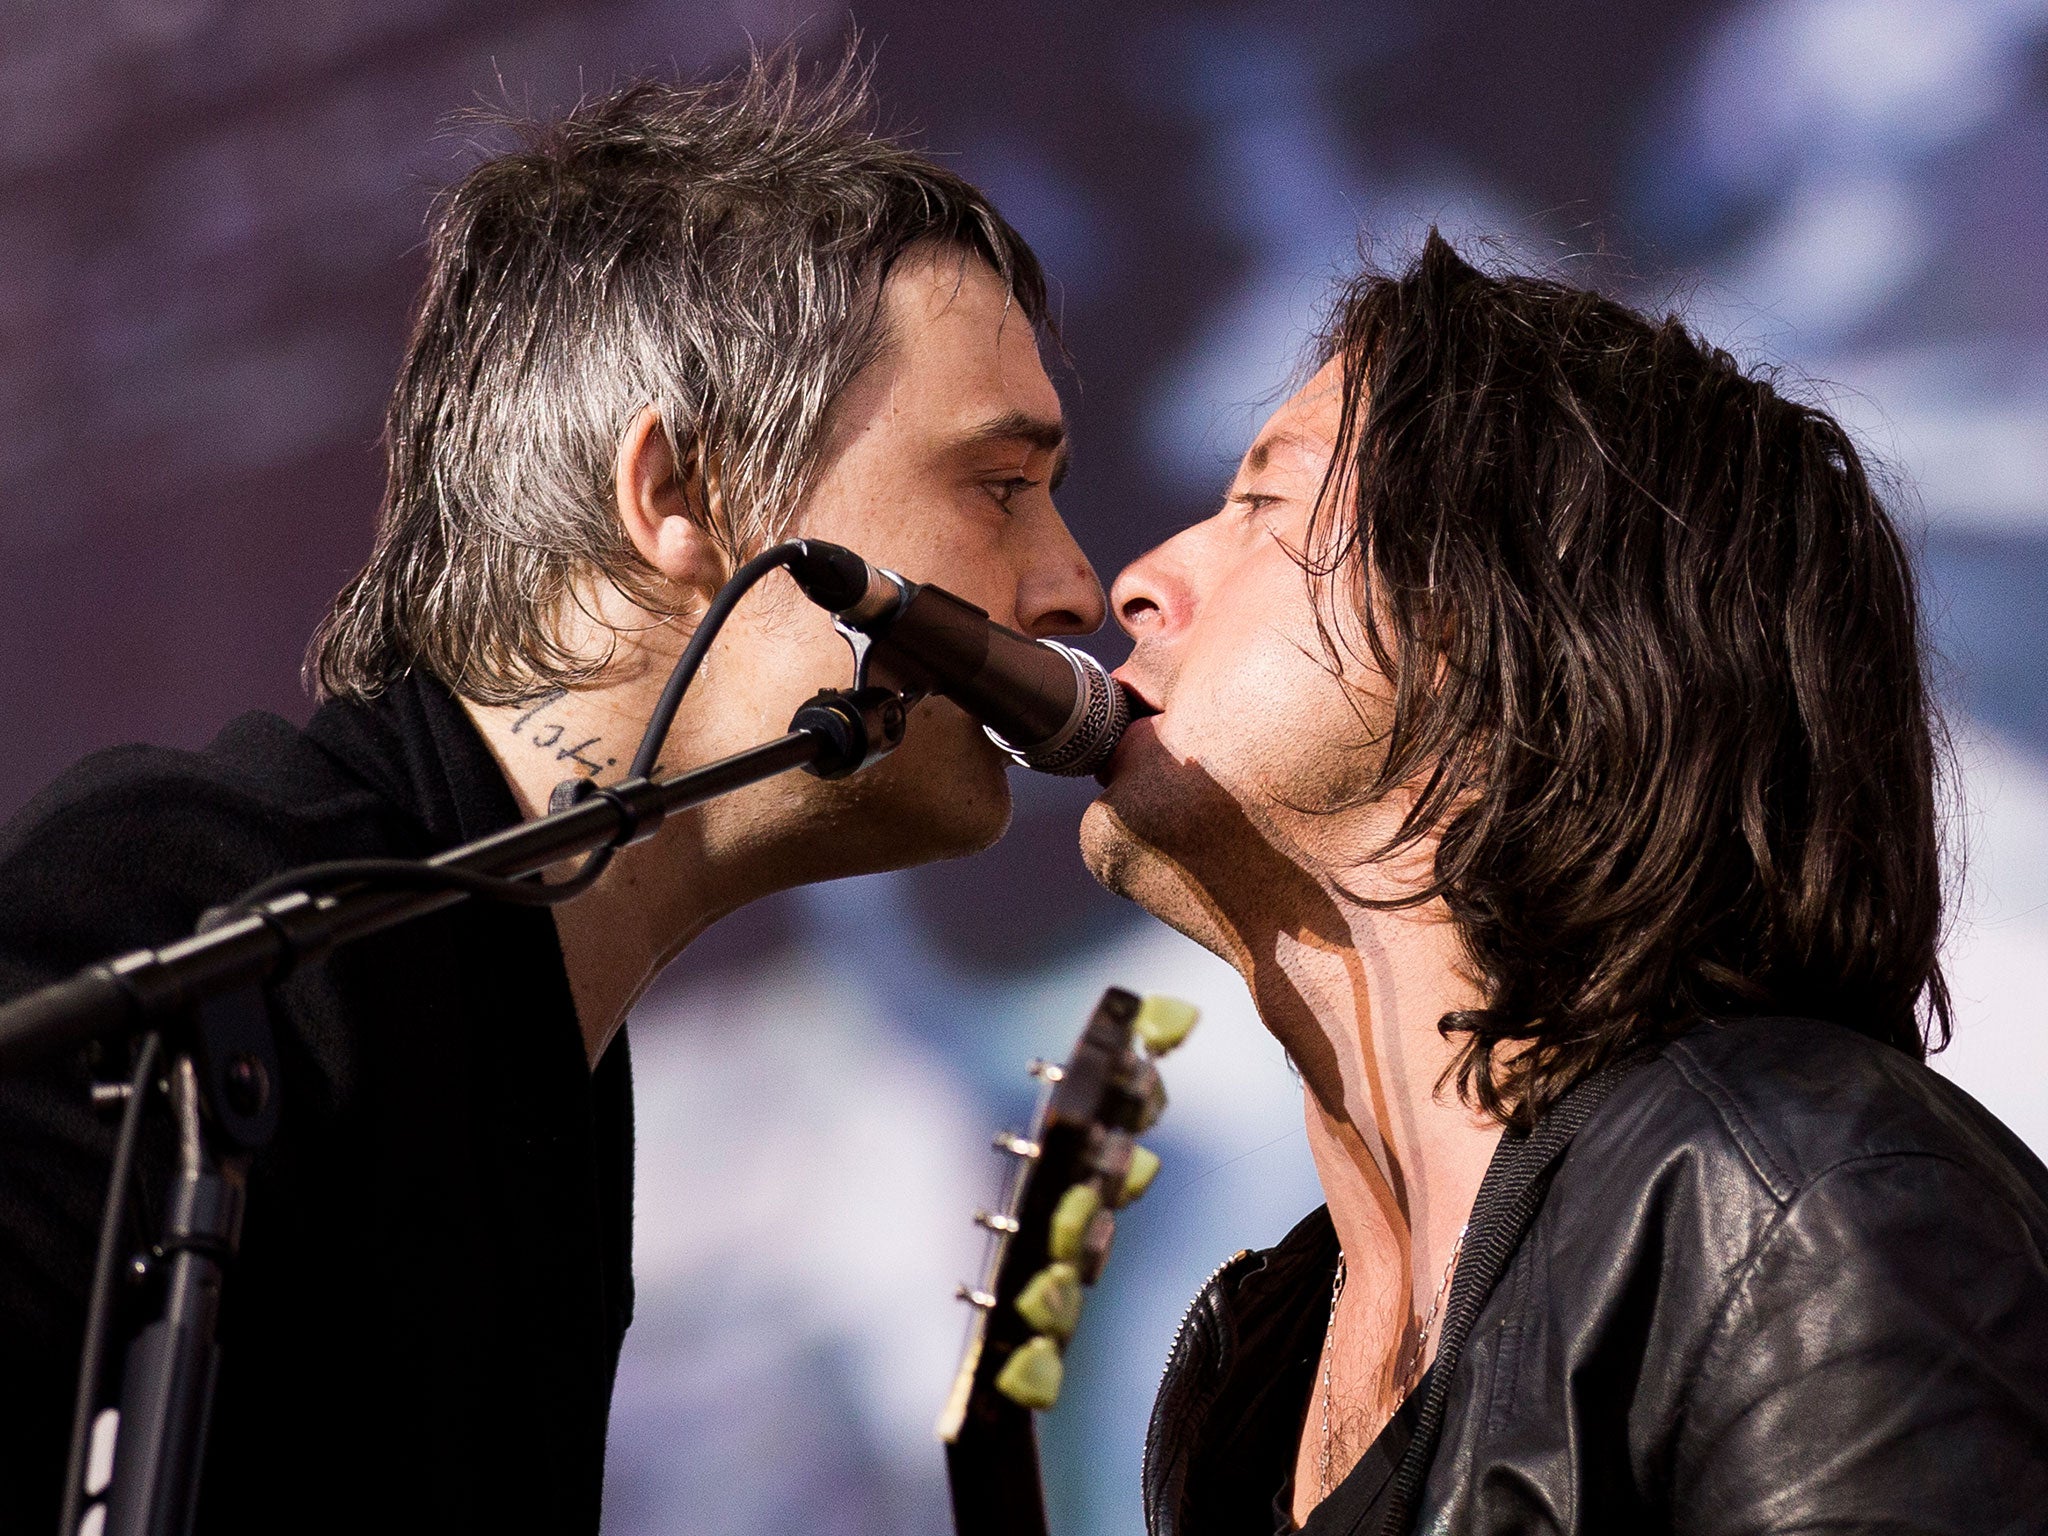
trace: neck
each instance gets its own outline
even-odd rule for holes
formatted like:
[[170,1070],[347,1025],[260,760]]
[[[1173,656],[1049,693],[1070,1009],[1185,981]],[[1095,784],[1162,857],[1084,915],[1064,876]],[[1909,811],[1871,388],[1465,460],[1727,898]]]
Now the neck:
[[[632,1007],[667,963],[717,919],[772,889],[773,883],[754,889],[769,873],[761,861],[734,857],[734,851],[758,841],[757,830],[774,789],[759,785],[670,817],[653,839],[620,851],[593,889],[553,911],[589,1061],[594,1067]],[[464,705],[496,757],[525,817],[544,815],[555,784],[578,773],[609,784],[625,776],[649,706],[642,688],[557,692],[512,706]],[[663,755],[668,773],[720,755],[731,747],[698,740],[681,720]],[[548,876],[561,879],[575,866],[569,863]]]
[[[1255,809],[1192,760],[1178,763],[1169,790],[1171,816],[1136,798],[1124,809],[1091,810],[1097,875],[1230,962],[1245,979],[1264,1024],[1286,1049],[1302,1077],[1309,1143],[1352,1276],[1371,1274],[1388,1297],[1405,1303],[1412,1288],[1426,1304],[1467,1216],[1500,1130],[1436,1085],[1456,1052],[1437,1030],[1443,1015],[1483,1004],[1455,925],[1441,900],[1389,909],[1380,904],[1423,888],[1435,864],[1436,840],[1427,836],[1383,858],[1388,839],[1400,826],[1407,802],[1391,796],[1350,811],[1288,810],[1266,795]],[[1162,849],[1145,835],[1155,813],[1172,846]]]
[[1464,977],[1456,931],[1440,903],[1390,912],[1361,906],[1340,883],[1305,872],[1298,890],[1314,888],[1310,920],[1291,923],[1267,944],[1239,951],[1262,1019],[1286,1045],[1302,1073],[1309,1144],[1340,1245],[1346,1277],[1324,1344],[1320,1412],[1309,1412],[1297,1450],[1293,1504],[1297,1523],[1347,1473],[1433,1357],[1441,1330],[1432,1314],[1500,1129],[1436,1087],[1454,1052],[1436,1028],[1444,1013],[1477,1004],[1477,989]]
[[1389,1297],[1405,1289],[1412,1315],[1426,1311],[1463,1228],[1501,1129],[1462,1104],[1453,1086],[1438,1088],[1455,1050],[1437,1028],[1446,1012],[1477,1006],[1475,991],[1458,970],[1459,946],[1447,914],[1427,907],[1409,912],[1350,911],[1351,943],[1342,947],[1282,943],[1274,959],[1285,975],[1282,1006],[1298,1010],[1292,1032],[1301,1036],[1303,1013],[1313,1031],[1311,1052],[1295,1052],[1303,1074],[1305,1121],[1310,1149],[1350,1273],[1383,1276]]
[[1484,1004],[1450,913],[1441,900],[1392,909],[1369,904],[1416,890],[1434,864],[1434,841],[1381,861],[1349,855],[1348,848],[1378,848],[1398,807],[1376,807],[1365,826],[1325,815],[1255,825],[1235,806],[1210,796],[1219,809],[1185,888],[1203,893],[1185,928],[1237,966],[1265,1023],[1300,1071],[1311,1151],[1352,1281],[1347,1308],[1378,1313],[1378,1323],[1397,1334],[1429,1308],[1501,1133],[1500,1125],[1464,1105],[1453,1085],[1438,1087],[1457,1050],[1437,1029],[1444,1015]]

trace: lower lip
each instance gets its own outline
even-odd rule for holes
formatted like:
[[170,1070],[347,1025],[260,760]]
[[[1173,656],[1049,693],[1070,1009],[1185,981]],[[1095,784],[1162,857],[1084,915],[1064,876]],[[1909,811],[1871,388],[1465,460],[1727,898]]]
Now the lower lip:
[[1160,716],[1154,714],[1144,716],[1131,722],[1125,729],[1109,759],[1096,774],[1097,781],[1106,788],[1116,776],[1126,753],[1130,750],[1133,739],[1141,731],[1156,735],[1156,722]]

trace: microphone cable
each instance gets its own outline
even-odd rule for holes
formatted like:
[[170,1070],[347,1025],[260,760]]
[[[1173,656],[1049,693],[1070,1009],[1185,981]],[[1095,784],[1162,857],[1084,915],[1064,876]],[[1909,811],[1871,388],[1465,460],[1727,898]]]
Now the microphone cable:
[[153,1031],[141,1043],[127,1087],[104,1207],[87,1312],[60,1519],[59,1536],[79,1536],[88,1454],[105,1367],[106,1340],[111,1318],[121,1226],[125,1220],[145,1100],[152,1087],[161,1048],[161,1036]]
[[740,599],[770,571],[788,567],[809,551],[804,540],[791,540],[770,547],[743,564],[714,596],[674,668],[654,708],[629,769],[629,777],[648,777],[654,772],[660,750],[687,691],[694,680],[709,649]]

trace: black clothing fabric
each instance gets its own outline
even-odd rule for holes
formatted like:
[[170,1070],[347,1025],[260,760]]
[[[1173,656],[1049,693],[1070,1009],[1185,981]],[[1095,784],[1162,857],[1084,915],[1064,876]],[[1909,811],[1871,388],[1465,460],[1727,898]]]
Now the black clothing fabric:
[[[1326,1210],[1320,1208],[1301,1221],[1277,1247],[1256,1257],[1240,1253],[1225,1270],[1240,1270],[1230,1319],[1249,1369],[1231,1370],[1204,1404],[1199,1427],[1201,1447],[1186,1498],[1203,1514],[1200,1529],[1282,1536],[1297,1530],[1292,1518],[1293,1472],[1305,1414],[1313,1410],[1338,1254],[1337,1240]],[[1374,1531],[1419,1413],[1424,1389],[1415,1389],[1355,1466],[1298,1528],[1305,1536],[1348,1536],[1353,1530]],[[1192,1311],[1181,1338],[1200,1325]],[[1218,1289],[1213,1279],[1203,1297]],[[1147,1488],[1152,1447],[1148,1445]]]
[[1573,1140],[1628,1073],[1647,1062],[1649,1052],[1636,1052],[1575,1083],[1547,1112],[1527,1136],[1502,1140],[1489,1162],[1468,1217],[1468,1237],[1456,1269],[1440,1328],[1432,1383],[1424,1393],[1413,1436],[1394,1475],[1379,1530],[1407,1531],[1443,1427],[1451,1382],[1476,1319],[1543,1204],[1552,1177]]
[[[221,1371],[201,1492],[199,1531],[596,1531],[609,1391],[630,1309],[631,1109],[624,1037],[591,1072],[549,913],[470,902],[343,949],[278,988],[282,1130],[252,1169],[241,1253],[224,1286]],[[132,746],[87,758],[0,831],[0,996],[15,996],[102,957],[188,934],[202,912],[275,872],[320,859],[423,855],[513,823],[518,811],[495,760],[459,705],[434,681],[411,677],[372,705],[324,704],[303,732],[265,713],[241,717],[199,754]],[[84,1059],[35,1077],[0,1082],[0,1530],[46,1531],[55,1525],[84,1307],[114,1129],[90,1110]],[[138,1189],[146,1204],[163,1188],[170,1148],[160,1129],[146,1143]]]
[[[1502,1142],[1469,1235],[1433,1380],[1441,1422],[1411,1517],[1392,1527],[1433,1533],[1778,1532],[2018,1533],[2048,1531],[2048,1169],[1966,1094],[1893,1049],[1831,1024],[1799,1019],[1751,1019],[1701,1026],[1612,1083],[1576,1132],[1543,1158],[1526,1155],[1545,1130]],[[1270,1457],[1264,1438],[1299,1434],[1299,1388],[1274,1426],[1246,1417],[1258,1395],[1299,1369],[1286,1319],[1327,1304],[1328,1265],[1300,1240],[1307,1224],[1274,1250],[1235,1257],[1198,1293],[1170,1357],[1148,1434],[1143,1491],[1151,1536],[1265,1536],[1270,1511],[1247,1506],[1234,1467]],[[1495,1282],[1475,1289],[1465,1270],[1512,1216],[1517,1189],[1536,1200],[1524,1234],[1505,1249]],[[1462,1303],[1470,1320],[1454,1359],[1448,1321]]]
[[1292,1515],[1293,1482],[1290,1467],[1273,1501],[1273,1536],[1349,1536],[1355,1532],[1378,1532],[1394,1493],[1394,1476],[1413,1440],[1423,1401],[1419,1391],[1410,1393],[1351,1470],[1328,1495],[1313,1508],[1305,1524],[1296,1527]]

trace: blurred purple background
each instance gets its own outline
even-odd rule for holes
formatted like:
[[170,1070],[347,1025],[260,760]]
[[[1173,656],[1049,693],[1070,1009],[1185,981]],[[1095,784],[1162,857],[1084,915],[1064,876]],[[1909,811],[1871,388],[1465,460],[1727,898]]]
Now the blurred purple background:
[[[2042,1149],[2048,1140],[2048,281],[2048,2],[2036,0],[1807,0],[1679,6],[1592,0],[1149,7],[752,4],[15,0],[0,15],[0,811],[92,748],[137,738],[193,746],[252,705],[304,718],[297,663],[322,606],[365,554],[381,480],[375,436],[417,280],[426,200],[471,154],[449,114],[482,102],[548,110],[636,72],[712,70],[792,36],[828,59],[858,23],[892,119],[992,193],[1045,258],[1061,293],[1077,464],[1061,506],[1105,574],[1212,505],[1261,410],[1277,399],[1329,284],[1364,240],[1395,260],[1430,222],[1654,307],[1676,304],[1744,357],[1786,364],[1903,472],[1960,749],[1956,925],[1949,951],[1963,1027],[1942,1065]],[[949,1292],[978,1259],[966,1212],[993,1192],[985,1132],[1026,1110],[1021,1061],[1063,1050],[1092,994],[1111,981],[1196,996],[1210,1021],[1169,1071],[1168,1172],[1130,1220],[1075,1352],[1068,1400],[1045,1424],[1057,1532],[1133,1532],[1143,1415],[1181,1305],[1216,1261],[1276,1236],[1317,1198],[1300,1144],[1298,1092],[1228,971],[1092,887],[1072,850],[1083,787],[1028,780],[1011,837],[981,859],[791,895],[733,919],[683,958],[634,1021],[641,1123],[639,1307],[616,1400],[608,1532],[889,1532],[944,1529],[939,1457],[929,1435],[962,1326]]]

